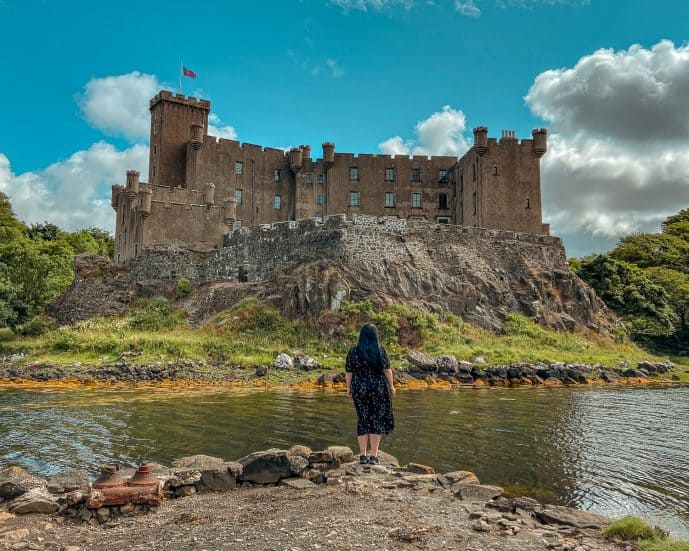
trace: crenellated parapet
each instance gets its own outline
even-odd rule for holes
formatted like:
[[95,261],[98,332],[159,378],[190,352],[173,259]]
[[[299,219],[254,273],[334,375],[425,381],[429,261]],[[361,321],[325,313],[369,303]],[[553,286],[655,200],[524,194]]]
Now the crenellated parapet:
[[170,91],[162,90],[152,98],[149,103],[149,109],[155,107],[158,103],[165,102],[173,104],[205,110],[210,112],[211,106],[210,101],[196,98],[192,96],[188,97],[182,94],[172,94]]

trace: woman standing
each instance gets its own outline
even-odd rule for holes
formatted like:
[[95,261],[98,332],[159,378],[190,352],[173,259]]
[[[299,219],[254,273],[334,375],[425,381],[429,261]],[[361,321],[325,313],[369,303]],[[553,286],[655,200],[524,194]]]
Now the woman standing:
[[[360,464],[378,464],[378,454],[381,435],[390,433],[394,427],[391,396],[396,394],[387,353],[381,344],[376,326],[368,322],[361,328],[358,344],[349,350],[346,361],[346,374],[347,392],[353,399],[357,414],[357,436],[360,449]],[[370,456],[367,456],[367,448],[370,439]]]

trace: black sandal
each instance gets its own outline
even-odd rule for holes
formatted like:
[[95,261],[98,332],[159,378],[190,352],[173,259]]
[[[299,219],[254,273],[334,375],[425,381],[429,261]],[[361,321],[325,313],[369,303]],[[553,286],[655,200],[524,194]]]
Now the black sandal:
[[364,464],[368,464],[369,462],[369,457],[365,455],[360,455],[359,459],[359,463],[363,465]]
[[372,455],[368,457],[368,463],[376,465],[379,464],[379,460],[377,456],[374,456]]

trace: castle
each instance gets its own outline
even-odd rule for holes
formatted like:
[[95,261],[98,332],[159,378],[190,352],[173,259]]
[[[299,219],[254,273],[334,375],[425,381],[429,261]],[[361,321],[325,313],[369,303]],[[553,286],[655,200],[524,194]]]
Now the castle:
[[549,226],[542,222],[540,183],[540,159],[547,150],[547,133],[545,129],[534,129],[531,139],[517,140],[513,131],[503,131],[501,139],[489,138],[486,126],[474,128],[474,144],[460,159],[450,156],[413,156],[335,153],[335,143],[322,143],[322,158],[312,159],[311,146],[305,145],[287,151],[213,137],[207,134],[210,102],[161,90],[150,102],[151,122],[149,169],[149,183],[141,182],[137,171],[127,171],[126,186],[112,185],[112,206],[116,213],[115,260],[120,264],[137,257],[146,248],[163,245],[176,245],[199,251],[209,251],[221,248],[227,236],[238,228],[340,214],[407,219],[543,235],[549,234]]

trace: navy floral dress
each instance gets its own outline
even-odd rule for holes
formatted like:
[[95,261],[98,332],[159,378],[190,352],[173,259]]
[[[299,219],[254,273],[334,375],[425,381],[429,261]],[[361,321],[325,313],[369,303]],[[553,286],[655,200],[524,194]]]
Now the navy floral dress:
[[394,429],[394,422],[390,392],[382,369],[389,367],[389,361],[385,350],[381,346],[381,351],[383,355],[384,366],[371,364],[359,351],[355,346],[348,353],[346,361],[346,371],[352,373],[351,391],[357,415],[357,435],[374,434],[389,434]]

